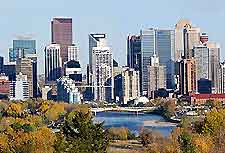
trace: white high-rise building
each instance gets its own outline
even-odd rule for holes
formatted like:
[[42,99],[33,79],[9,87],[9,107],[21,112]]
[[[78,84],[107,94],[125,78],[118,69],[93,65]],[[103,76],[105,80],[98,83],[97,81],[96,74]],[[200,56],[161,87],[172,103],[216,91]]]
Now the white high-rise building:
[[68,61],[75,60],[75,61],[79,61],[79,48],[77,44],[72,44],[74,45],[68,46]]
[[88,76],[89,80],[88,79],[89,84],[92,88],[93,95],[93,99],[97,101],[111,101],[113,98],[113,79],[112,75],[113,59],[111,50],[108,46],[107,43],[106,34],[90,34],[89,37],[89,72]]
[[111,51],[109,47],[93,47],[92,66],[91,68],[93,73],[92,76],[92,84],[94,88],[94,100],[103,101],[111,101],[113,98],[113,85],[112,68],[112,64],[113,60]]
[[52,44],[48,45],[45,49],[45,80],[46,82],[55,81],[59,78],[61,77],[62,67],[62,62],[60,54],[60,45],[58,44]]
[[159,62],[159,58],[154,54],[151,58],[151,65],[149,66],[148,67],[149,80],[148,83],[148,96],[154,98],[154,91],[157,91],[159,89],[163,89],[161,88],[165,89],[166,87],[166,67],[164,65],[160,65]]
[[27,76],[22,74],[20,71],[19,75],[16,76],[16,81],[12,81],[10,84],[10,100],[25,100],[29,98],[29,84],[27,78]]

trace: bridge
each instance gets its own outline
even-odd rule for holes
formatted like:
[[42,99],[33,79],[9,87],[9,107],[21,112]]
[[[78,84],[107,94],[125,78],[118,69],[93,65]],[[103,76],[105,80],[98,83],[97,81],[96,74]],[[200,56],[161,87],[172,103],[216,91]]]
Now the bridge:
[[91,108],[91,110],[95,115],[99,112],[115,111],[120,112],[134,112],[138,114],[140,112],[148,111],[152,111],[157,109],[157,107],[111,107],[107,108]]

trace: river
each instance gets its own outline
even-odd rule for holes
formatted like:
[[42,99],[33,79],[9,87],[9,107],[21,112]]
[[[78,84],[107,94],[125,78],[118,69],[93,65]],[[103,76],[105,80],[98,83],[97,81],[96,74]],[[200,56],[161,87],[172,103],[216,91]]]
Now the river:
[[[136,113],[128,112],[99,112],[94,118],[94,122],[103,122],[104,120],[104,126],[105,128],[114,127],[125,127],[129,129],[130,131],[136,135],[138,135],[140,131],[144,128],[150,128],[150,129],[159,131],[162,135],[167,136],[169,135],[172,130],[175,126],[167,122],[166,121],[162,116],[158,115],[150,114],[146,114],[142,113],[137,115]],[[163,126],[160,124],[150,124],[149,126],[149,123],[153,123],[156,122],[160,122],[164,123]]]

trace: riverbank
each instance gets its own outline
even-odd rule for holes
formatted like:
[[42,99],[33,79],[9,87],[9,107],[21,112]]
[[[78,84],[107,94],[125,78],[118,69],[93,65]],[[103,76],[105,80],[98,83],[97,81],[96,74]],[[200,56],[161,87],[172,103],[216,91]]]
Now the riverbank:
[[155,120],[146,120],[148,121],[144,121],[143,125],[145,126],[154,127],[171,127],[176,126],[179,124],[171,122],[166,122]]

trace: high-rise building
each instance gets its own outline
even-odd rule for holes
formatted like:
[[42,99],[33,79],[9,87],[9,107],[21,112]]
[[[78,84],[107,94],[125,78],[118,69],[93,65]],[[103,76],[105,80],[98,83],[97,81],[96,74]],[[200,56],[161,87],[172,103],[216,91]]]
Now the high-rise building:
[[136,36],[136,35],[131,36],[129,35],[127,39],[127,66],[130,68],[132,68],[136,70],[140,70],[141,62],[141,40],[140,36]]
[[3,73],[4,67],[4,58],[0,56],[0,73]]
[[192,27],[191,25],[186,25],[184,29],[184,57],[187,59],[191,59],[193,56],[193,47],[196,45],[200,44],[200,28],[196,27]]
[[16,63],[15,62],[11,62],[8,64],[4,65],[3,70],[3,72],[7,77],[8,75],[9,81],[16,81]]
[[73,44],[69,46],[68,47],[68,61],[75,60],[75,61],[79,61],[79,48],[77,44]]
[[208,46],[202,45],[195,45],[193,49],[195,61],[196,67],[196,77],[197,81],[201,79],[209,79],[209,51],[207,47]]
[[178,91],[180,91],[182,95],[188,95],[192,93],[195,93],[196,91],[196,68],[195,61],[192,57],[192,59],[184,59],[181,61],[180,62],[179,80],[180,86],[179,84],[180,90]]
[[135,71],[134,69],[126,67],[122,68],[121,67],[121,72],[118,71],[118,74],[114,76],[115,82],[115,97],[116,97],[120,98],[117,100],[123,103],[123,104],[127,104],[128,102],[133,100],[139,97],[140,97],[140,87],[139,82],[140,84],[139,77],[139,71]]
[[220,87],[221,93],[225,93],[225,62],[224,62],[220,64],[220,80],[219,78],[220,82]]
[[106,34],[89,34],[89,65],[91,68],[92,64],[93,51],[93,47],[107,47],[107,41]]
[[150,64],[151,58],[155,52],[155,30],[152,28],[147,29],[141,30],[141,36],[140,34],[141,40],[141,65],[140,78],[141,90],[141,94],[143,95],[147,95],[148,91],[148,84],[149,78],[148,71],[148,67]]
[[148,66],[149,81],[148,82],[148,96],[154,98],[154,92],[158,90],[159,89],[165,89],[166,87],[166,67],[163,65],[158,64],[160,63],[159,61],[159,57],[158,57],[154,54],[151,58],[151,62],[150,66]]
[[174,56],[175,48],[175,32],[174,30],[162,29],[156,29],[156,34],[155,38],[156,42],[156,53],[159,58],[160,64],[164,65],[166,69],[166,88],[169,89],[174,89],[175,87],[175,60]]
[[113,85],[112,66],[113,62],[112,53],[109,47],[93,47],[92,50],[93,50],[92,63],[92,68],[91,66],[92,74],[92,83],[91,83],[94,88],[93,92],[94,94],[94,100],[103,101],[111,101],[113,98]]
[[21,58],[17,60],[16,66],[16,70],[17,74],[21,74],[20,73],[23,75],[26,75],[27,81],[29,85],[29,97],[31,98],[35,97],[37,93],[34,92],[34,86],[38,87],[37,86],[36,83],[34,79],[34,75],[37,75],[33,73],[36,71],[34,71],[33,60],[32,60],[28,58]]
[[[30,85],[30,95],[32,97],[37,97],[38,92],[37,89],[37,62],[36,45],[36,40],[24,39],[16,39],[18,40],[13,40],[13,46],[10,50],[9,48],[9,61],[11,62],[15,62],[18,64],[22,61],[20,60],[23,59],[31,60],[32,70],[27,76],[30,81],[29,83],[32,82],[32,85]],[[21,65],[17,65],[17,69],[16,74],[19,74],[20,72],[25,73],[23,72],[22,72],[20,67]],[[32,86],[33,89],[31,89]]]
[[30,95],[29,90],[29,84],[27,80],[27,76],[22,74],[23,73],[18,73],[20,74],[16,76],[16,81],[12,81],[10,84],[10,100],[24,100],[29,99]]
[[108,47],[107,42],[106,34],[101,34],[97,33],[99,34],[89,34],[89,61],[88,80],[89,85],[92,86],[92,92],[94,96],[94,100],[103,101],[111,101],[113,98],[113,82],[112,71],[113,61],[111,49]]
[[12,62],[13,62],[20,58],[23,58],[30,54],[36,54],[36,41],[34,40],[22,40],[18,39],[20,40],[13,40],[13,47],[9,49],[9,61]]
[[58,44],[52,44],[48,45],[45,49],[45,81],[48,82],[55,81],[61,77],[61,73],[62,63],[60,55],[61,49],[60,45]]
[[207,43],[207,46],[209,50],[209,80],[213,81],[212,82],[212,85],[213,93],[220,93],[220,89],[219,86],[220,82],[218,78],[219,78],[220,62],[220,45],[216,43]]
[[149,81],[148,74],[148,68],[147,68],[150,64],[151,57],[152,57],[154,52],[159,57],[160,63],[166,67],[166,72],[167,88],[172,89],[176,88],[175,87],[175,78],[174,74],[175,70],[174,54],[175,48],[175,32],[174,30],[162,29],[158,29],[148,28],[150,29],[145,29],[141,31],[140,37],[141,41],[141,60],[140,64],[138,63],[140,66],[140,71],[141,89],[142,95],[146,95],[148,91],[148,79]]
[[183,33],[185,26],[190,25],[191,27],[192,23],[191,21],[186,19],[183,19],[181,20],[176,24],[175,29],[175,60],[176,62],[181,60],[184,55],[184,33]]
[[53,20],[51,22],[51,42],[53,43],[60,44],[61,50],[60,54],[62,59],[62,65],[63,63],[68,61],[68,46],[71,46],[72,44],[73,39],[72,26],[72,18],[53,18]]

